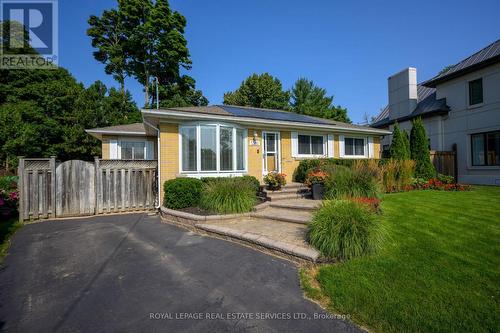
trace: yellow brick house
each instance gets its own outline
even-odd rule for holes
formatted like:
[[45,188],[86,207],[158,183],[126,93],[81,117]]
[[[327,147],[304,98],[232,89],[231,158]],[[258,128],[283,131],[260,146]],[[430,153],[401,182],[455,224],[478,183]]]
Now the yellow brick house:
[[273,171],[285,173],[287,181],[291,183],[293,174],[301,159],[316,158],[380,158],[381,151],[380,142],[383,136],[390,134],[390,131],[350,124],[283,111],[236,106],[221,105],[200,107],[183,107],[164,109],[147,109],[142,111],[143,122],[134,124],[91,129],[86,132],[102,141],[102,159],[158,159],[160,201],[162,197],[162,184],[167,180],[178,177],[213,177],[251,175],[262,181],[264,175]]

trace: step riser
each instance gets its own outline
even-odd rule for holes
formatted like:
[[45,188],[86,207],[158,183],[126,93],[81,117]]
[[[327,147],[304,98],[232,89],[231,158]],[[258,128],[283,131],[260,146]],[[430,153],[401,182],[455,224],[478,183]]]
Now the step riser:
[[281,195],[283,196],[268,196],[269,201],[273,202],[274,201],[278,201],[294,199],[309,198],[311,197],[311,194],[302,194],[304,195],[296,194],[298,195],[287,196]]
[[271,203],[270,207],[277,208],[288,209],[292,210],[305,211],[311,211],[311,212],[316,210],[320,207],[302,207],[304,206],[281,205],[278,203]]
[[273,215],[250,215],[254,218],[267,219],[269,219],[280,222],[293,223],[302,224],[306,225],[311,221],[306,221],[297,219],[289,218],[280,218]]

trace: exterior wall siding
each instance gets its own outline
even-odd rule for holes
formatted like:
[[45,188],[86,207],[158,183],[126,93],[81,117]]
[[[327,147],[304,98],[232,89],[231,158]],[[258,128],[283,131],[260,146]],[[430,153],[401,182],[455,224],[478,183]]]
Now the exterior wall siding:
[[281,171],[286,174],[286,180],[289,184],[293,179],[293,174],[298,165],[300,161],[291,155],[292,149],[291,131],[280,131],[281,143]]

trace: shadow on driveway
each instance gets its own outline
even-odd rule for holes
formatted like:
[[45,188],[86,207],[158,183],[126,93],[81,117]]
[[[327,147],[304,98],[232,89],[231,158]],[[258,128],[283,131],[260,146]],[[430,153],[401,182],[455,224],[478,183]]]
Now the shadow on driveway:
[[233,243],[202,236],[161,222],[159,218],[140,214],[129,214],[44,222],[25,226],[16,234],[0,272],[0,324],[5,331],[89,331],[94,332],[115,331],[224,332],[334,332],[359,331],[353,324],[337,319],[313,319],[326,313],[315,304],[303,298],[299,283],[296,265]]

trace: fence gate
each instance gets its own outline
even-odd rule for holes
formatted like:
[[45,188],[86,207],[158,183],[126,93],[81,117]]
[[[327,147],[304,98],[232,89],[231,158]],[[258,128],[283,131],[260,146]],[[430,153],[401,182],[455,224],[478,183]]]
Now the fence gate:
[[47,218],[90,215],[118,212],[154,210],[158,201],[157,194],[157,160],[103,160],[96,158],[94,163],[72,160],[57,165],[55,158],[27,158],[19,157],[19,220],[32,220],[42,218]]
[[91,163],[78,160],[72,160],[59,164],[56,169],[56,217],[78,216],[93,215],[95,212],[96,199],[95,194],[95,166]]

